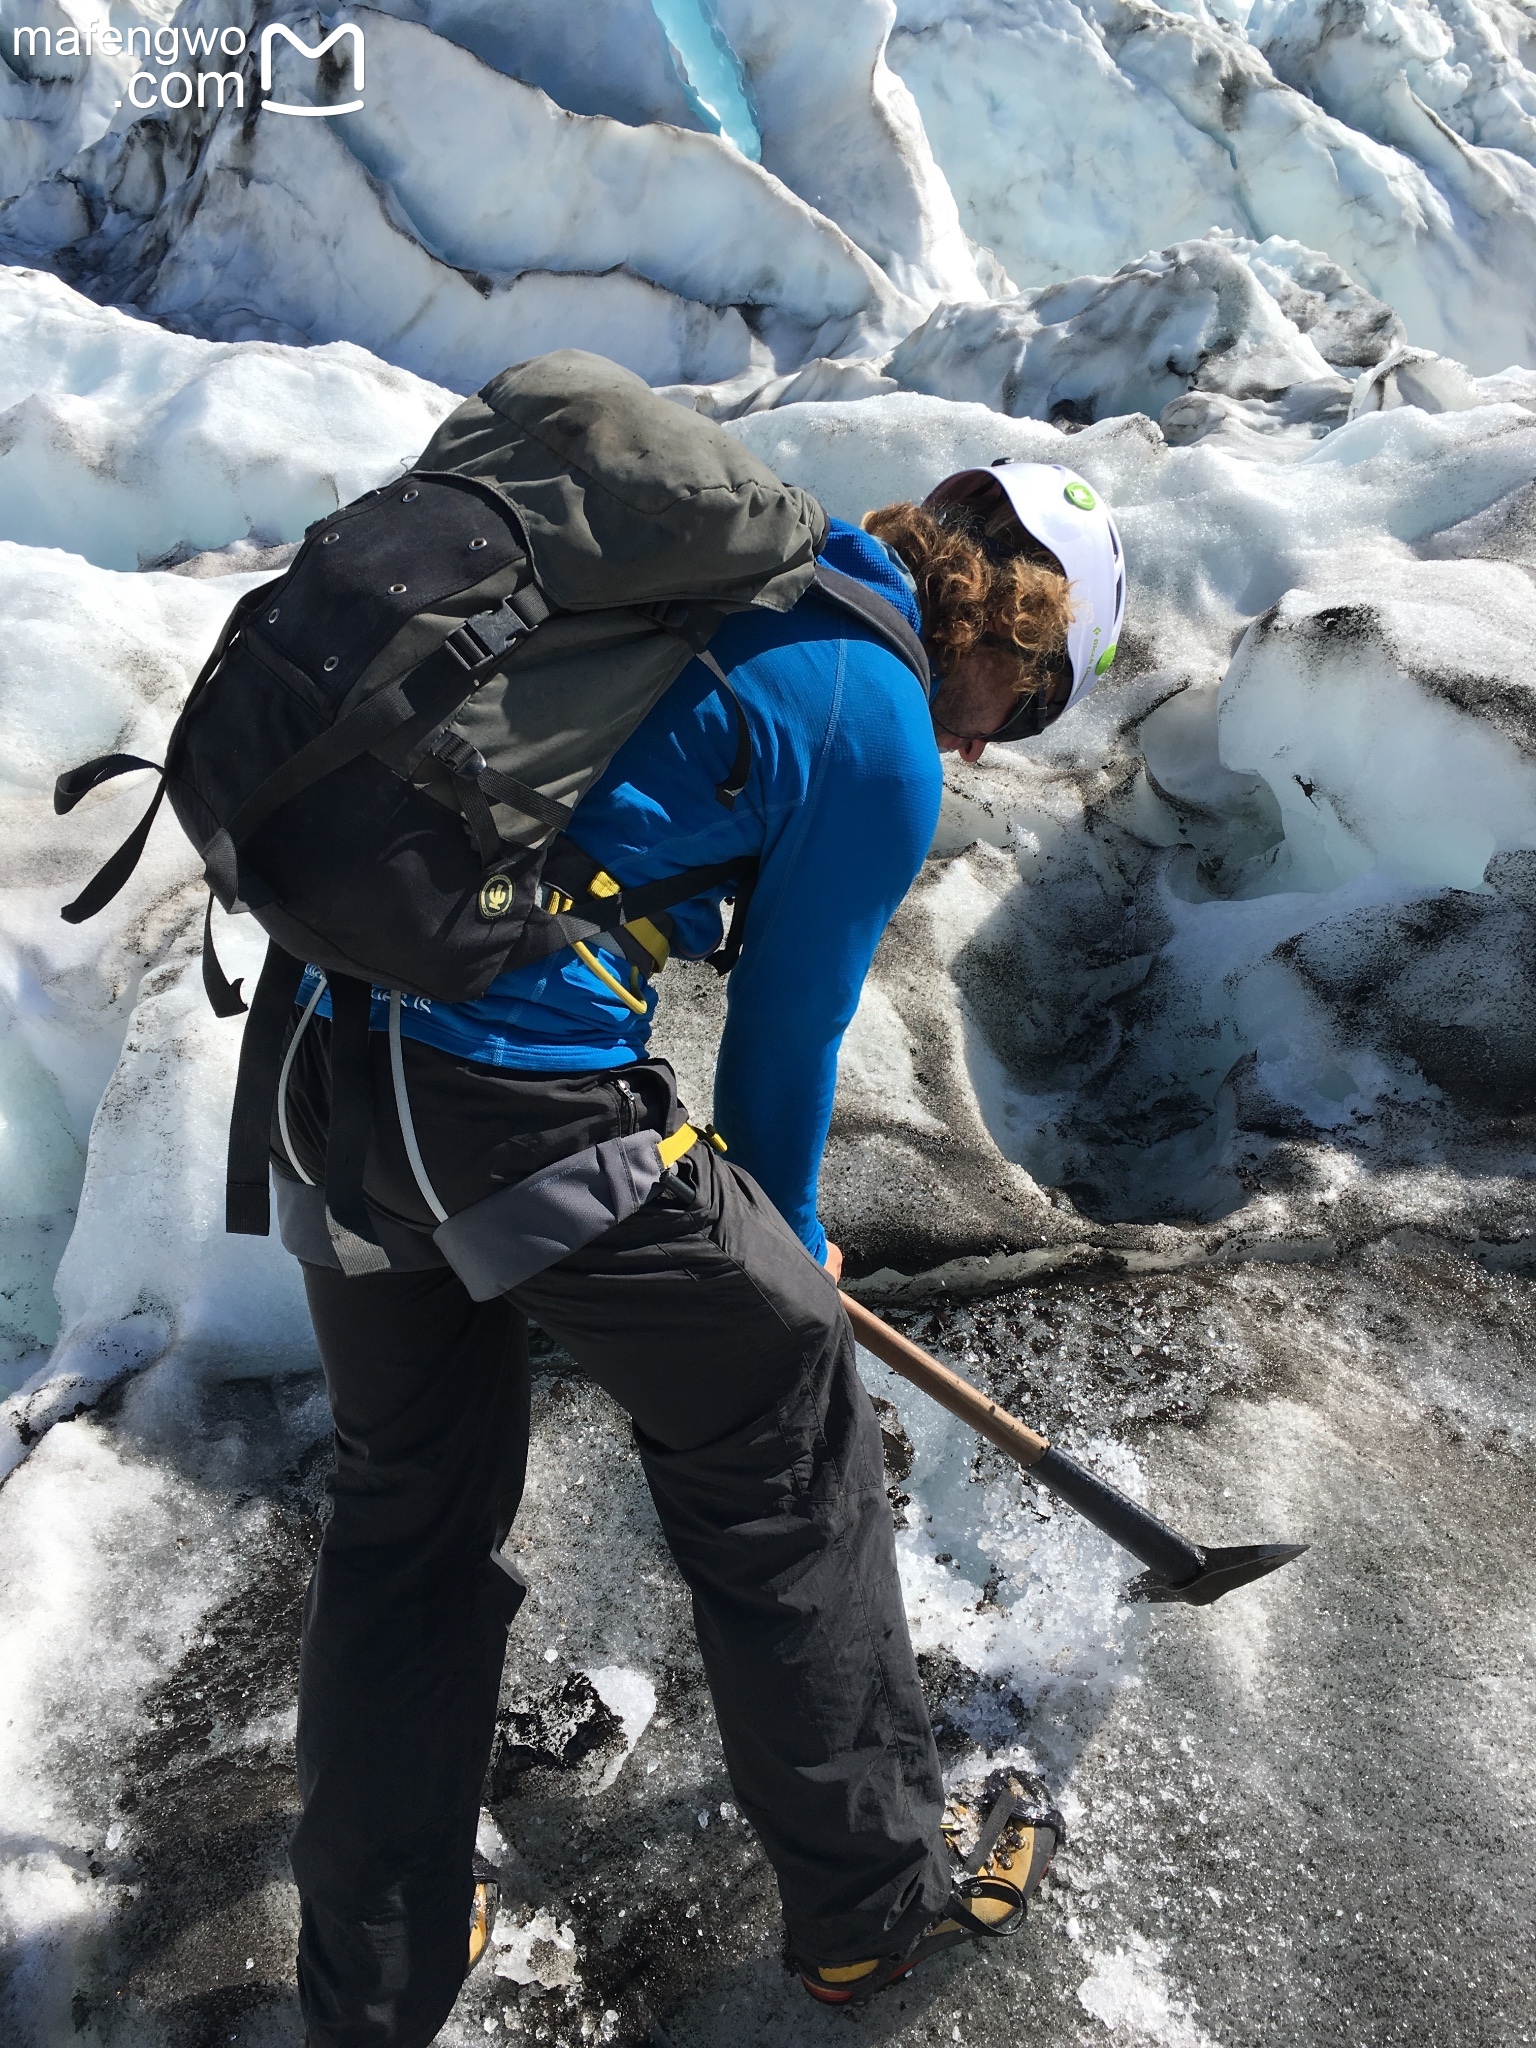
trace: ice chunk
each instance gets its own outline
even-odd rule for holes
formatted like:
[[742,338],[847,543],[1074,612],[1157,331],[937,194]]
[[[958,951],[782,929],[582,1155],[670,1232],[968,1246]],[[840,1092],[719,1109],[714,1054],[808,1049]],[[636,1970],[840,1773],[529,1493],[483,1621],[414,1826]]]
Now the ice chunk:
[[545,1909],[502,1913],[492,1932],[495,1975],[514,1983],[553,1991],[580,1983],[575,1930]]
[[1164,1952],[1133,1930],[1128,1941],[1108,1953],[1093,1954],[1093,1972],[1078,1986],[1077,1997],[1084,2008],[1120,2041],[1148,2044],[1148,2048],[1217,2048],[1211,2037],[1197,2022],[1192,2002],[1178,1995],[1163,1972]]
[[1180,244],[1125,266],[1110,279],[1083,277],[981,307],[942,307],[894,351],[885,372],[906,389],[985,404],[998,412],[1082,425],[1113,414],[1141,411],[1156,417],[1172,400],[1195,387],[1240,399],[1275,399],[1286,393],[1317,410],[1331,401],[1341,417],[1350,391],[1241,258],[1218,239]]
[[[902,0],[890,59],[911,87],[967,228],[1026,287],[1113,269],[1140,251],[1216,226],[1259,241],[1277,235],[1322,251],[1401,315],[1409,339],[1487,372],[1532,359],[1536,298],[1506,280],[1536,276],[1536,175],[1530,141],[1536,86],[1513,38],[1486,16],[1422,6],[1373,13],[1370,26],[1341,31],[1328,10],[1314,4],[1162,10],[1135,0]],[[1469,59],[1443,62],[1452,41]],[[1320,70],[1304,52],[1326,53]]]
[[381,362],[347,341],[307,352],[268,343],[212,344],[183,337],[88,300],[55,278],[34,270],[0,269],[0,537],[68,549],[108,568],[131,569],[252,537],[261,542],[298,541],[309,523],[409,465],[456,401],[455,395]]
[[622,1666],[606,1666],[587,1670],[586,1675],[596,1692],[623,1727],[627,1755],[634,1747],[649,1724],[656,1707],[656,1689],[652,1680],[643,1674]]
[[1325,890],[1380,869],[1404,889],[1479,889],[1494,854],[1536,847],[1536,694],[1521,672],[1536,626],[1531,582],[1519,569],[1488,563],[1423,563],[1359,585],[1345,581],[1290,593],[1248,631],[1222,686],[1219,721],[1223,765],[1264,776],[1280,808],[1286,839],[1262,881],[1264,891]]

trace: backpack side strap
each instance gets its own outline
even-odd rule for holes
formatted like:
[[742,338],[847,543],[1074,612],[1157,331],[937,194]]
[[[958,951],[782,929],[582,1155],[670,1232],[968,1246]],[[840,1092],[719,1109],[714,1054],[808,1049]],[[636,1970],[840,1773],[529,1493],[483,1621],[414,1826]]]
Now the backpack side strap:
[[[165,794],[164,772],[153,797],[140,822],[88,882],[78,896],[60,910],[61,919],[75,925],[94,916],[119,893],[136,867]],[[142,768],[153,768],[157,765],[129,755],[108,755],[59,777],[55,787],[55,811],[66,814],[89,790],[118,775]]]
[[243,1037],[229,1134],[226,1179],[226,1232],[266,1236],[271,1228],[268,1161],[270,1121],[285,1039],[305,965],[270,940]]
[[735,749],[732,764],[724,780],[715,786],[715,798],[726,810],[733,810],[737,799],[746,789],[752,761],[751,733],[744,709],[724,670],[714,656],[704,647],[696,656],[717,678],[720,695],[732,712],[735,726]]

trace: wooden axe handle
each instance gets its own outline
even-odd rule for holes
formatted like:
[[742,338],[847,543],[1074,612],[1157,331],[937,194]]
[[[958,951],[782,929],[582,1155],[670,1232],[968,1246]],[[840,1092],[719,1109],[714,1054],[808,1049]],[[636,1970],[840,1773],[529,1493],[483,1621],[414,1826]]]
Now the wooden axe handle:
[[1035,1466],[1049,1449],[1048,1441],[998,1406],[964,1378],[937,1361],[850,1296],[840,1291],[840,1298],[858,1341],[877,1357],[1026,1468]]

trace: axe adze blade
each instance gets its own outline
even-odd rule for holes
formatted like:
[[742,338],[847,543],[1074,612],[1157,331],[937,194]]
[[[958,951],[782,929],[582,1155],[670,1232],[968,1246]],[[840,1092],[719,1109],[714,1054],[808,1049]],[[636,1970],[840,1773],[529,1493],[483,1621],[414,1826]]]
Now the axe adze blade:
[[1174,1585],[1150,1570],[1138,1576],[1128,1587],[1130,1598],[1157,1603],[1179,1602],[1195,1605],[1210,1604],[1228,1592],[1271,1573],[1304,1553],[1310,1546],[1303,1544],[1263,1544],[1220,1547],[1203,1545],[1204,1566],[1194,1577]]

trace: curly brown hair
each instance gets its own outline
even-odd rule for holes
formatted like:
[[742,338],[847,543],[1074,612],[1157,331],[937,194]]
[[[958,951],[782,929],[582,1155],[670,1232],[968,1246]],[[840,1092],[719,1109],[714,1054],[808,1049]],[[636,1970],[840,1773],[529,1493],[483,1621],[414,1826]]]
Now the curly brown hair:
[[1057,558],[1031,539],[1013,517],[973,505],[943,506],[938,513],[905,500],[867,513],[861,525],[894,550],[915,577],[924,639],[940,676],[948,676],[974,648],[983,645],[1011,650],[1019,657],[1018,696],[1049,687],[1066,660],[1067,630],[1074,614],[1068,582]]

